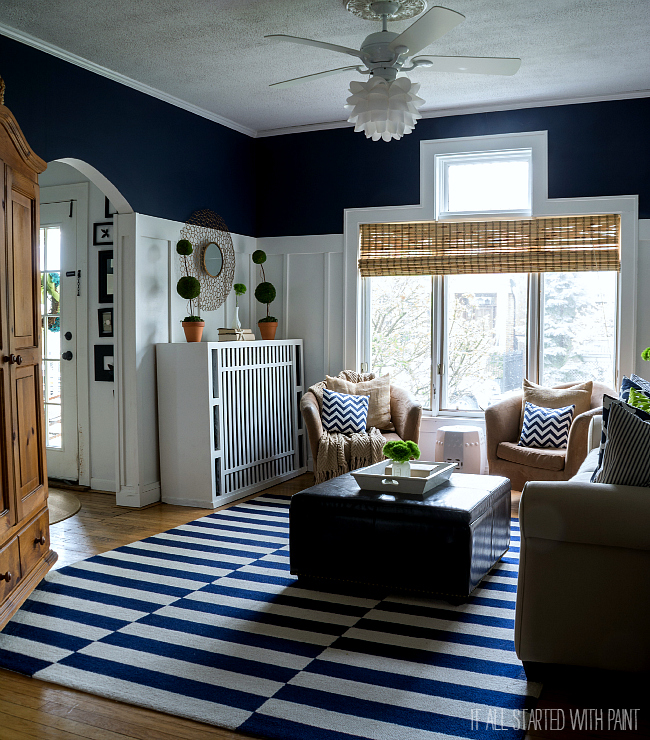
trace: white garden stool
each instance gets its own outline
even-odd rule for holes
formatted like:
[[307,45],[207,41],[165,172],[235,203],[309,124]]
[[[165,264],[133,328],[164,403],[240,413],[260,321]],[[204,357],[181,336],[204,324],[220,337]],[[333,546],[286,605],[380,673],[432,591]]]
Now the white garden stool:
[[440,427],[437,431],[435,451],[435,462],[451,462],[456,463],[457,467],[455,472],[464,473],[480,474],[482,470],[482,464],[486,454],[483,430],[479,427],[460,425]]

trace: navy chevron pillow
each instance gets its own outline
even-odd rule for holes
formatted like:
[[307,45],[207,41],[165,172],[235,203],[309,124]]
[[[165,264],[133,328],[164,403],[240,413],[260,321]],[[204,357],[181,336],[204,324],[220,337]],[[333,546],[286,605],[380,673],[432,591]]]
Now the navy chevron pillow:
[[574,415],[575,405],[553,409],[540,407],[526,401],[523,427],[518,445],[527,447],[540,448],[552,448],[557,449],[566,447],[570,428]]
[[324,429],[329,432],[338,432],[346,434],[365,431],[369,405],[369,397],[360,395],[349,395],[323,389],[323,401],[322,424]]

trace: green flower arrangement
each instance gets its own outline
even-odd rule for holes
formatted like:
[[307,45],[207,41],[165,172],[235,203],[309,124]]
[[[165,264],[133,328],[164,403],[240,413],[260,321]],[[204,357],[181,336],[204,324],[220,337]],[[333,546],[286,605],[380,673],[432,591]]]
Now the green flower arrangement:
[[406,441],[397,440],[387,442],[384,446],[382,451],[384,456],[398,463],[405,463],[412,459],[419,459],[421,453],[417,444],[410,440]]
[[650,361],[650,347],[649,347],[644,350],[643,351],[641,355],[642,359],[646,361]]
[[238,307],[238,298],[244,295],[247,291],[246,284],[236,283],[233,287],[235,292],[236,298],[236,307]]

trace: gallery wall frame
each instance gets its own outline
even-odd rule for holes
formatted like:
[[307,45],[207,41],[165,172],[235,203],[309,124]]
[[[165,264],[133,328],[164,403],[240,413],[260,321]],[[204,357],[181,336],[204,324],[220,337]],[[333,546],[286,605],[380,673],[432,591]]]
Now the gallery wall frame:
[[95,381],[114,382],[114,345],[94,345],[94,351]]
[[99,222],[93,224],[93,246],[113,246],[113,222]]
[[98,332],[100,338],[112,337],[114,336],[113,323],[113,307],[98,308]]
[[113,303],[114,278],[113,255],[113,250],[101,250],[98,254],[98,274],[99,278],[98,291],[98,303]]

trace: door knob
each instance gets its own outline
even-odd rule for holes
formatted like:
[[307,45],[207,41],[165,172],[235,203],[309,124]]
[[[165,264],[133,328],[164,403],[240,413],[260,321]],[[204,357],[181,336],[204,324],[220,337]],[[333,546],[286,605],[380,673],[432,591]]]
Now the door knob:
[[70,341],[72,338],[72,332],[68,331],[64,334],[64,338],[68,341]]
[[72,360],[73,356],[73,354],[71,351],[67,351],[61,354],[62,359],[68,361]]
[[34,544],[40,544],[41,546],[45,545],[46,541],[46,539],[44,535],[40,535],[39,537],[35,538]]
[[22,356],[18,355],[18,356],[11,354],[11,355],[2,357],[4,358],[2,359],[9,364],[14,364],[21,365],[23,361],[23,360]]
[[8,571],[3,574],[0,574],[0,581],[5,580],[3,581],[10,582],[12,578],[12,573]]

